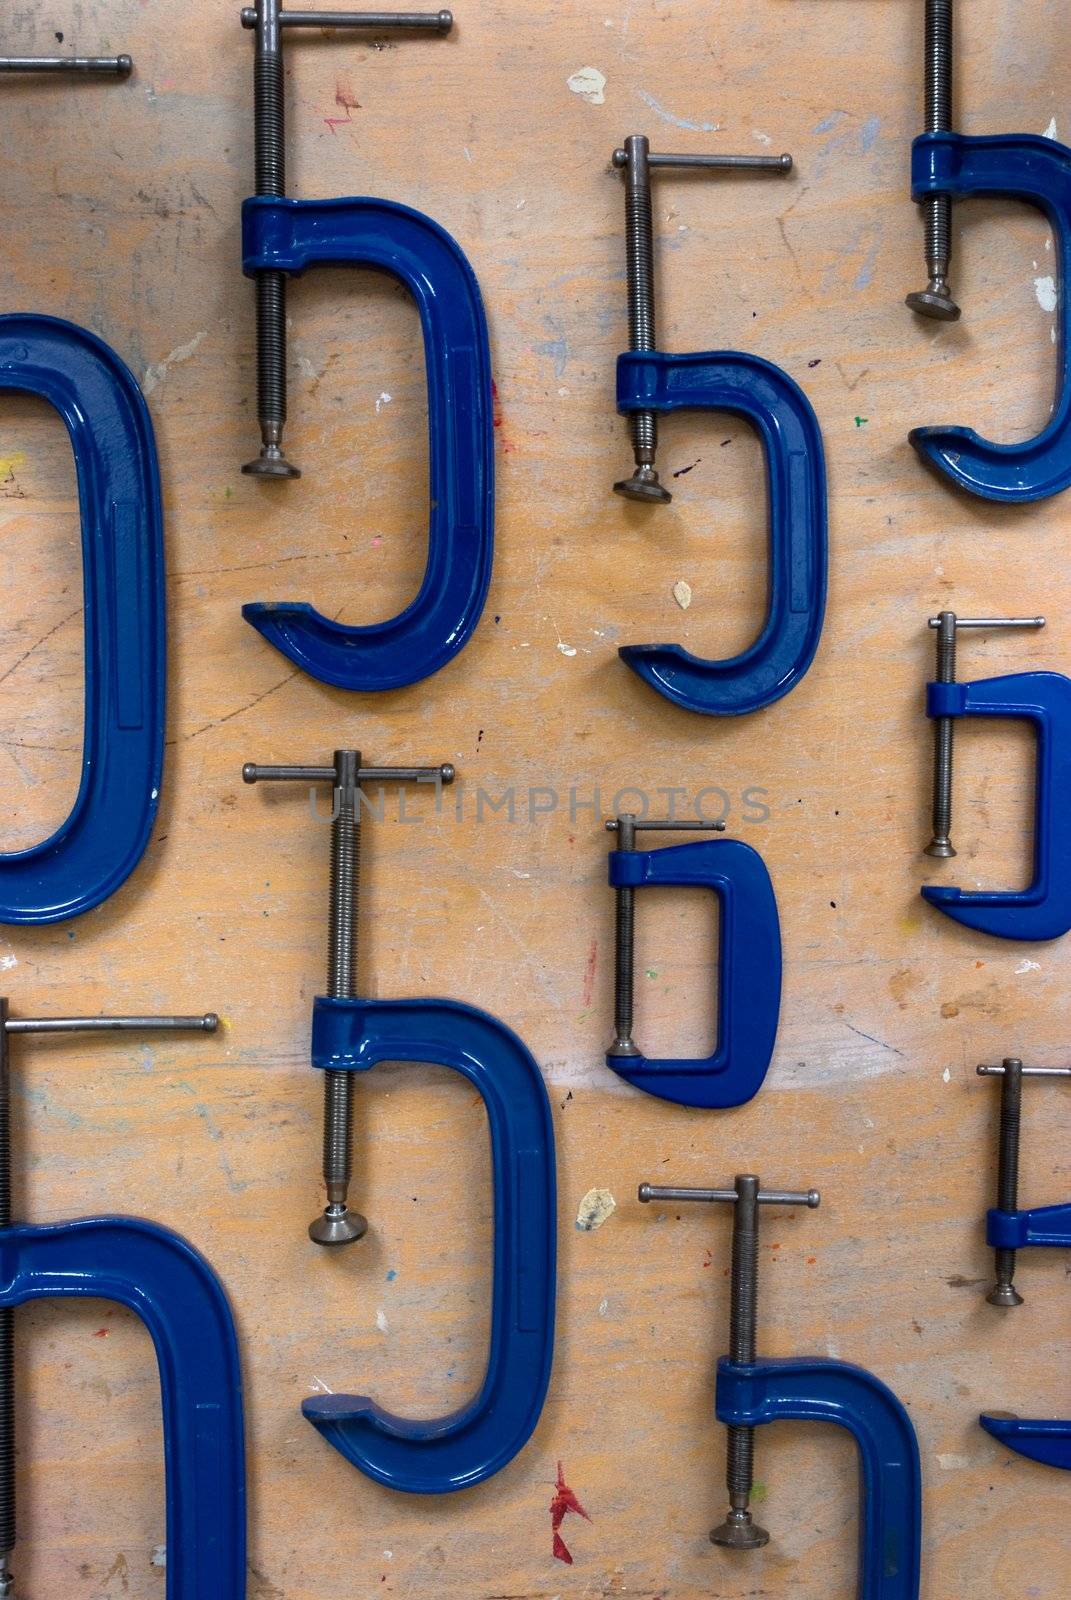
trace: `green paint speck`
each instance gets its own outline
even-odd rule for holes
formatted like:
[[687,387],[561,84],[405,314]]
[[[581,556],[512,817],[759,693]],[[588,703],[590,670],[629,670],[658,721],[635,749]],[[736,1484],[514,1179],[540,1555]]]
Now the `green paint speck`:
[[658,977],[658,972],[654,969],[646,969],[646,976],[650,979],[654,979]]
[[853,419],[857,428],[861,427],[868,423],[870,419],[866,417],[857,416]]

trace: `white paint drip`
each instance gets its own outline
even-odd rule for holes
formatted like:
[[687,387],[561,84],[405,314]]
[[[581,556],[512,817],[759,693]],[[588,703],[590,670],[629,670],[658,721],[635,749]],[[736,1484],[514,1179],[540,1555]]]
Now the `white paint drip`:
[[942,1073],[942,1078],[945,1083],[949,1083],[951,1080],[951,1070],[947,1066]]
[[322,1379],[314,1375],[311,1381],[312,1389],[316,1392],[330,1394],[334,1392]]
[[1041,967],[1039,962],[1028,959],[1023,959],[1015,969],[1016,975],[1022,975],[1032,971],[1040,971]]
[[8,954],[0,957],[0,970],[11,970],[18,966],[17,957],[12,954]]
[[1045,275],[1034,278],[1035,293],[1040,307],[1050,314],[1056,310],[1058,299],[1055,278],[1051,275]]
[[692,599],[692,588],[685,580],[681,579],[674,584],[672,590],[673,597],[680,608],[685,611],[690,606]]
[[379,395],[375,402],[375,411],[378,415],[384,406],[390,404],[394,398],[388,391],[382,391]]
[[607,1315],[609,1304],[608,1298],[604,1297],[600,1302],[598,1308],[598,1315],[603,1318]]
[[752,137],[765,146],[769,146],[772,142],[771,136],[759,130],[752,130]]
[[167,1563],[166,1554],[166,1545],[162,1544],[154,1547],[151,1553],[150,1560],[150,1565],[155,1568],[166,1568]]
[[300,354],[296,359],[296,364],[301,374],[309,380],[314,380],[320,377],[320,372],[310,358]]
[[1056,120],[1054,116],[1042,136],[1055,141],[1058,137]]
[[704,121],[698,121],[680,117],[666,108],[647,91],[640,88],[638,95],[645,105],[664,121],[677,128],[689,131],[714,132],[720,129],[722,125]]
[[578,95],[591,105],[601,105],[605,103],[606,76],[598,68],[587,66],[574,72],[566,81],[567,86],[573,93]]
[[376,1326],[378,1331],[385,1334],[389,1331],[389,1326],[387,1318],[382,1308],[378,1308],[376,1314]]
[[970,1458],[961,1454],[949,1453],[938,1453],[937,1458],[938,1463],[942,1470],[949,1471],[966,1468],[971,1465]]
[[171,351],[161,362],[149,366],[146,370],[142,385],[143,394],[150,395],[163,380],[172,365],[180,364],[191,358],[207,336],[207,331],[200,331],[189,341]]
[[576,1226],[579,1231],[596,1231],[616,1209],[616,1201],[611,1191],[604,1188],[593,1188],[586,1193],[579,1205],[576,1221]]

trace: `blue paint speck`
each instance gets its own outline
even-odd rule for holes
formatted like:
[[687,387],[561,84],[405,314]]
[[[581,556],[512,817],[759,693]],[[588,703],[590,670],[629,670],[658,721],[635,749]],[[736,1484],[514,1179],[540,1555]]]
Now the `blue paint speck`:
[[390,1268],[386,1274],[386,1281],[392,1282],[397,1278],[398,1274],[396,1269]]
[[839,110],[832,113],[817,124],[812,131],[815,133],[822,133],[831,131],[845,116],[844,112]]
[[880,118],[875,114],[865,122],[860,132],[860,145],[863,153],[868,153],[876,144],[880,130]]

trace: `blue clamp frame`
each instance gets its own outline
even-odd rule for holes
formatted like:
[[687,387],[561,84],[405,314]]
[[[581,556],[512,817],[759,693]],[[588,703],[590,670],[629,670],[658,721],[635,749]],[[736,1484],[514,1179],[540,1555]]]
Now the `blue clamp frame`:
[[631,1052],[616,1044],[606,1054],[607,1065],[628,1082],[665,1101],[705,1108],[723,1108],[745,1104],[759,1091],[770,1063],[776,1038],[781,996],[782,957],[779,918],[772,882],[762,857],[746,843],[733,839],[711,839],[646,851],[621,848],[608,853],[609,883],[617,890],[655,886],[708,888],[716,895],[721,911],[718,981],[718,1038],[712,1055],[697,1059],[647,1058],[634,1046]]
[[68,321],[32,314],[0,315],[0,391],[37,395],[57,409],[69,432],[77,473],[83,557],[85,655],[84,728],[81,783],[69,816],[49,838],[27,849],[0,854],[0,924],[44,924],[71,918],[100,904],[120,887],[143,855],[155,819],[163,765],[165,708],[165,632],[163,524],[155,440],[147,407],[132,374],[105,342]]
[[1071,929],[1071,742],[1071,679],[1051,672],[1028,672],[963,683],[928,682],[926,712],[929,718],[995,717],[1025,719],[1034,725],[1037,737],[1033,880],[1023,891],[967,891],[955,886],[925,885],[920,892],[928,902],[960,924],[997,937],[1027,941],[1055,940]]
[[860,1565],[857,1600],[918,1600],[921,1576],[921,1473],[916,1433],[906,1410],[889,1388],[867,1371],[850,1364],[818,1358],[757,1361],[744,1365],[720,1359],[717,1370],[716,1416],[724,1425],[753,1427],[784,1420],[828,1421],[849,1430],[858,1445],[860,1468]]
[[617,405],[622,414],[637,411],[714,410],[740,416],[754,426],[763,442],[769,515],[769,594],[766,620],[756,640],[737,657],[708,661],[673,643],[621,646],[619,656],[660,694],[685,709],[708,715],[742,715],[772,704],[795,687],[811,665],[821,634],[826,600],[828,557],[826,478],[821,430],[809,400],[792,378],[780,368],[756,356],[729,351],[678,354],[626,352],[618,357]]
[[1071,239],[1071,150],[1052,139],[1028,134],[970,137],[949,133],[923,133],[912,146],[912,193],[916,202],[931,195],[1007,197],[1033,204],[1045,213],[1053,232],[1055,276],[1059,285],[1057,394],[1050,422],[1034,439],[1004,446],[983,439],[970,427],[921,427],[910,432],[910,441],[925,463],[969,493],[997,502],[1016,503],[1040,501],[1071,486],[1071,355],[1067,334],[1068,307],[1061,273]]
[[[987,1243],[997,1251],[1017,1251],[1027,1248],[1071,1249],[1071,1203],[1008,1212],[994,1208],[987,1213]],[[981,1426],[1008,1449],[1039,1463],[1071,1471],[1071,1419],[1026,1419],[1015,1416],[984,1414],[979,1419]]]
[[383,270],[400,280],[415,298],[423,330],[428,399],[430,516],[427,566],[416,598],[389,621],[362,626],[338,624],[304,601],[255,602],[243,606],[243,617],[291,661],[317,680],[342,688],[365,691],[391,690],[413,684],[438,671],[460,651],[476,627],[486,599],[492,567],[494,508],[493,418],[489,340],[477,279],[456,241],[432,220],[407,206],[369,197],[303,200],[257,196],[243,204],[243,270],[248,276],[267,270],[297,275],[314,266],[361,266]]
[[481,1094],[487,1112],[492,1152],[495,1229],[492,1315],[488,1364],[481,1388],[472,1401],[448,1416],[427,1420],[406,1419],[387,1412],[365,1395],[318,1395],[303,1402],[303,1414],[343,1456],[365,1474],[388,1487],[412,1493],[439,1494],[477,1484],[507,1465],[529,1438],[539,1418],[549,1381],[554,1341],[556,1239],[555,1154],[549,1101],[537,1063],[519,1037],[492,1015],[465,1004],[442,1000],[341,1000],[317,996],[313,1011],[312,1062],[322,1069],[366,1071],[383,1061],[433,1062],[461,1073]]
[[42,1226],[18,1224],[0,1232],[0,1306],[13,1307],[34,1299],[84,1297],[109,1300],[127,1307],[143,1321],[153,1340],[160,1372],[166,1475],[166,1600],[244,1600],[246,1589],[246,1515],[241,1380],[234,1322],[223,1288],[207,1262],[181,1237],[152,1223],[132,1218],[100,1217]]

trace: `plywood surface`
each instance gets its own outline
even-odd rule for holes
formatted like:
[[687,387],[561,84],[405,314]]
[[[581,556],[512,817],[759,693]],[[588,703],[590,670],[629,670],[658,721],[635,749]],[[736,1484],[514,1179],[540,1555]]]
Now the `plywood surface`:
[[[925,862],[931,736],[921,710],[932,611],[1047,613],[1042,635],[970,637],[962,650],[967,675],[1071,665],[1067,501],[1007,512],[959,500],[921,470],[905,440],[911,425],[952,419],[1003,441],[1030,437],[1047,417],[1053,381],[1052,245],[1039,215],[1007,203],[961,207],[954,281],[967,314],[956,328],[915,324],[900,302],[921,280],[920,229],[908,196],[908,144],[919,123],[920,5],[908,0],[653,0],[466,3],[453,39],[385,48],[311,37],[289,50],[290,182],[305,197],[368,192],[414,204],[452,231],[473,262],[488,304],[498,396],[498,527],[493,592],[476,638],[438,678],[387,697],[355,699],[299,675],[241,621],[243,601],[302,597],[349,623],[392,615],[416,589],[424,552],[426,450],[420,328],[404,294],[369,274],[321,273],[292,293],[290,446],[304,479],[265,487],[237,474],[255,446],[251,293],[238,268],[239,204],[252,178],[251,45],[230,4],[113,0],[57,11],[34,1],[7,13],[0,48],[129,49],[138,68],[128,85],[4,83],[2,307],[65,314],[106,338],[144,383],[157,429],[166,500],[170,665],[167,773],[157,828],[140,869],[101,910],[54,929],[4,931],[0,963],[15,1012],[218,1008],[227,1026],[216,1039],[18,1043],[19,1211],[35,1220],[129,1210],[175,1225],[206,1251],[230,1289],[242,1335],[250,1467],[252,1600],[545,1600],[622,1595],[658,1600],[855,1594],[855,1464],[847,1442],[816,1426],[764,1431],[757,1454],[767,1551],[738,1560],[706,1542],[723,1509],[723,1433],[713,1420],[713,1363],[727,1342],[729,1216],[637,1205],[639,1179],[719,1185],[748,1168],[779,1185],[822,1187],[819,1212],[764,1218],[761,1349],[851,1357],[887,1380],[910,1407],[924,1455],[926,1600],[1063,1600],[1071,1589],[1065,1477],[1004,1453],[976,1424],[982,1409],[1069,1416],[1067,1264],[1055,1254],[1022,1260],[1023,1309],[1006,1317],[984,1304],[997,1092],[973,1073],[979,1059],[1069,1060],[1068,945],[1009,945],[966,933],[921,904],[920,881],[1016,885],[1029,871],[1032,749],[1009,729],[968,730],[959,742],[953,865]],[[454,762],[465,783],[459,812],[412,795],[367,831],[362,980],[373,995],[451,995],[486,1007],[518,1030],[541,1063],[553,1101],[559,1156],[560,1309],[552,1390],[533,1442],[498,1478],[452,1499],[403,1499],[362,1479],[300,1419],[301,1398],[319,1388],[363,1392],[414,1416],[460,1405],[479,1382],[488,1324],[490,1170],[481,1105],[442,1070],[386,1067],[360,1083],[354,1199],[373,1224],[364,1244],[327,1258],[304,1235],[318,1201],[319,1083],[306,1061],[310,1001],[324,984],[327,830],[304,796],[243,788],[243,760],[321,761],[345,743],[378,762]],[[667,349],[745,348],[778,362],[806,387],[824,428],[831,490],[831,602],[819,657],[800,689],[764,714],[731,723],[702,722],[660,701],[617,660],[618,643],[670,637],[713,656],[743,647],[762,617],[764,511],[758,443],[732,418],[673,420],[662,434],[674,505],[651,515],[609,494],[629,454],[612,402],[614,358],[625,342],[623,201],[609,152],[631,130],[664,148],[792,151],[788,180],[658,180],[661,344]],[[678,1110],[629,1090],[601,1065],[611,1019],[612,912],[600,819],[622,788],[726,791],[730,828],[762,851],[777,885],[787,957],[776,1062],[753,1105],[721,1116]],[[159,1405],[149,1340],[124,1313],[43,1305],[20,1314],[20,1594],[143,1600],[164,1595]],[[39,839],[70,808],[80,749],[81,598],[73,469],[58,421],[8,396],[0,439],[0,776],[6,849]],[[1056,0],[961,6],[959,91],[964,131],[1051,130],[1064,137],[1070,47]],[[689,894],[644,900],[638,966],[640,1037],[652,1052],[702,1049],[713,1026],[710,908]],[[1029,1086],[1022,1197],[1035,1205],[1071,1196],[1066,1089]],[[553,1559],[549,1510],[559,1466],[589,1516],[564,1523],[572,1565]],[[618,1205],[597,1232],[576,1230],[579,1200],[599,1185]]]

